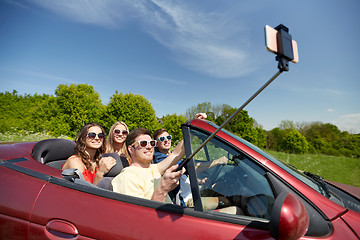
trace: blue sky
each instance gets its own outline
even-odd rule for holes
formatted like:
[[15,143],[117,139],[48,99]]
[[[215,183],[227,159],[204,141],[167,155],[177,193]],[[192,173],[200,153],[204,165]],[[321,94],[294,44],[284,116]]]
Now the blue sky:
[[293,38],[298,44],[300,60],[298,64],[290,64],[290,72],[284,72],[258,97],[245,108],[253,118],[267,130],[274,128],[283,120],[290,120],[296,123],[317,121],[336,124],[340,129],[360,134],[360,49],[359,45],[360,29],[360,1],[356,0],[282,1],[248,1],[230,0],[224,1],[206,0],[192,1],[152,0],[1,0],[0,5],[0,92],[16,90],[21,94],[53,94],[59,84],[90,84],[100,95],[105,105],[115,92],[141,94],[150,101],[158,117],[173,113],[184,114],[188,108],[202,102],[210,102],[214,104],[228,104],[236,108],[240,106],[277,71],[275,56],[265,50],[264,37],[264,25],[275,27],[281,23],[288,27]]

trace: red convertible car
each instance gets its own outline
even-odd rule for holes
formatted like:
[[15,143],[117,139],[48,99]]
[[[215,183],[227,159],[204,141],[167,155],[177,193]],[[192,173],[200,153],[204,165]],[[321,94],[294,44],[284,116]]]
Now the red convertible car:
[[[194,207],[184,207],[179,205],[142,199],[116,193],[109,190],[88,184],[71,173],[61,173],[61,165],[73,152],[74,142],[63,139],[51,139],[38,142],[20,143],[0,146],[0,239],[7,239],[275,239],[360,239],[360,199],[325,181],[319,176],[301,172],[285,164],[253,145],[225,130],[221,130],[199,150],[187,165],[187,170],[190,181]],[[186,155],[190,156],[219,127],[208,121],[196,119],[182,124],[183,137],[185,142]],[[237,208],[236,213],[228,213],[217,210],[205,210],[202,203],[203,198],[213,196],[224,196]],[[197,169],[197,163],[213,161],[220,158],[227,160],[206,169]],[[120,167],[108,175],[109,179],[120,172]],[[198,179],[205,178],[206,182],[199,183]]]

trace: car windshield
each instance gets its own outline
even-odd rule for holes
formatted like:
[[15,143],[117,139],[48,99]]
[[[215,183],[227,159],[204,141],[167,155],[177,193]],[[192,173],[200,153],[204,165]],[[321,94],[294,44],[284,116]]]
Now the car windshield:
[[[213,138],[205,144],[194,157],[196,181],[193,177],[193,183],[196,182],[199,188],[203,210],[212,210],[217,209],[219,212],[253,217],[267,221],[271,219],[271,211],[275,198],[271,187],[266,177],[266,170],[261,167],[250,158],[246,156],[240,151],[228,143],[217,138]],[[209,135],[197,129],[190,129],[191,149],[197,149],[208,137]],[[180,181],[181,195],[186,206],[193,206],[192,196],[186,194],[186,178],[184,182]]]
[[[299,171],[294,167],[290,165],[287,165],[282,162],[270,154],[267,153],[258,147],[254,145],[234,134],[224,129],[220,130],[227,134],[236,139],[242,143],[255,151],[271,161],[280,167],[284,170],[298,179],[321,194],[328,197],[326,193],[326,190],[322,187],[320,183],[307,176],[301,172]],[[212,126],[218,128],[218,126],[211,122],[207,122]]]

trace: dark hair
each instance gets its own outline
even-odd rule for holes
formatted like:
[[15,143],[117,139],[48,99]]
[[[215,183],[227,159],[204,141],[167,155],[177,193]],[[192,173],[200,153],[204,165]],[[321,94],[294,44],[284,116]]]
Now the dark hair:
[[163,128],[159,129],[157,129],[153,134],[153,138],[155,141],[158,137],[160,135],[165,132],[169,132],[165,129]]
[[[129,146],[134,143],[136,138],[140,135],[148,135],[152,138],[151,133],[148,129],[142,128],[138,128],[133,130],[132,130],[128,135],[125,142],[126,144],[127,152],[128,150],[128,146]],[[129,154],[130,156],[130,153]]]
[[[83,127],[77,135],[76,140],[75,138],[76,145],[74,154],[80,156],[80,157],[86,168],[90,171],[92,171],[91,160],[89,155],[86,151],[86,138],[88,133],[88,129],[95,126],[99,127],[104,135],[105,133],[104,128],[99,124],[95,122],[91,122],[83,126]],[[105,143],[105,138],[104,138],[102,146],[98,149],[97,149],[95,154],[94,159],[98,167],[101,154],[105,153],[106,148]]]

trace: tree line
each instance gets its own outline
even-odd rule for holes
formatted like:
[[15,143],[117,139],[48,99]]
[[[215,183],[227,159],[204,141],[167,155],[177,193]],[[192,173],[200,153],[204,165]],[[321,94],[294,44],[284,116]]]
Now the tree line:
[[[97,122],[104,126],[107,132],[115,121],[123,121],[128,125],[130,130],[140,127],[148,128],[151,132],[159,128],[166,128],[176,142],[182,139],[180,125],[188,119],[194,118],[197,112],[206,112],[210,121],[220,125],[238,109],[225,104],[213,105],[209,102],[201,103],[188,108],[185,114],[172,114],[158,118],[150,102],[143,96],[130,93],[121,93],[117,91],[111,97],[108,104],[102,104],[99,93],[94,90],[93,86],[85,84],[72,84],[68,85],[60,84],[55,91],[55,95],[32,95],[28,94],[19,95],[17,91],[0,93],[0,133],[12,132],[22,130],[37,132],[45,132],[53,136],[65,136],[74,137],[84,124],[91,122]],[[284,120],[274,129],[267,131],[250,116],[246,110],[242,110],[225,128],[231,132],[262,148],[292,153],[314,153],[341,156],[339,155],[360,158],[360,135],[340,131],[334,124],[317,122],[296,124],[291,121]]]

